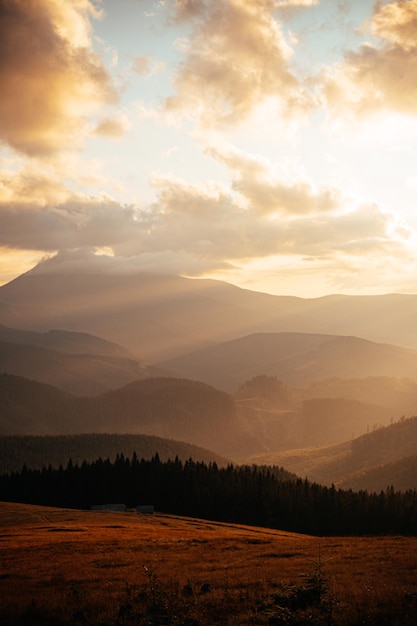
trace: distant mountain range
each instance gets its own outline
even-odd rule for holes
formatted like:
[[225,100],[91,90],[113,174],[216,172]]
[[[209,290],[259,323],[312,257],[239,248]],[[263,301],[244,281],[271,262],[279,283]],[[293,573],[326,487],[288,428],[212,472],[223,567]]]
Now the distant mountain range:
[[417,371],[417,351],[351,337],[302,333],[259,333],[220,343],[174,359],[163,361],[151,366],[133,357],[123,347],[91,335],[75,332],[55,330],[43,333],[0,327],[0,371],[44,382],[75,395],[96,395],[134,381],[155,376],[173,376],[201,381],[222,390],[234,392],[246,381],[261,374],[275,377],[291,387],[304,388],[333,378],[346,379],[372,377],[414,378]]
[[417,371],[417,351],[390,345],[377,343],[355,337],[299,333],[258,333],[213,346],[179,357],[158,363],[159,367],[182,376],[201,380],[220,389],[233,391],[245,381],[259,374],[274,376],[291,386],[304,387],[312,383],[331,378],[356,378],[374,376],[391,376],[399,378],[415,378]]
[[346,486],[378,485],[394,474],[399,485],[405,485],[416,464],[412,454],[393,438],[395,453],[368,463],[353,454],[353,443],[370,430],[417,412],[417,332],[415,328],[417,295],[392,295],[363,297],[331,296],[311,300],[257,293],[217,281],[148,274],[43,274],[36,269],[0,288],[0,435],[75,435],[81,433],[113,433],[150,436],[183,441],[237,461],[272,462],[311,479]]
[[246,290],[218,281],[141,273],[129,275],[105,274],[42,274],[36,270],[27,273],[0,288],[0,323],[9,327],[27,330],[45,331],[54,328],[94,334],[123,346],[148,363],[160,362],[218,343],[257,333],[284,332],[328,334],[350,336],[417,349],[417,334],[415,324],[417,313],[417,295],[351,296],[330,296],[312,299],[270,295]]
[[161,372],[144,364],[120,346],[91,335],[58,330],[40,333],[18,330],[0,326],[0,371],[26,377],[49,384],[75,395],[95,395],[130,382],[150,376]]
[[121,346],[90,334],[78,332],[70,332],[62,330],[50,330],[47,332],[38,332],[9,328],[0,324],[0,342],[12,343],[12,344],[36,346],[55,351],[71,354],[91,354],[112,357],[135,358],[133,354]]

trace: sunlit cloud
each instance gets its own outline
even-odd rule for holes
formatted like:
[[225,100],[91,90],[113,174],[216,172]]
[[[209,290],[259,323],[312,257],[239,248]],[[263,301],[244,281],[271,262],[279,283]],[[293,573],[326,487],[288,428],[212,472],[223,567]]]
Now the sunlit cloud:
[[31,203],[1,203],[0,208],[0,245],[24,249],[51,251],[62,249],[80,247],[110,246],[115,245],[131,237],[131,231],[134,226],[134,210],[129,207],[123,207],[109,199],[96,199],[92,201],[86,198],[73,198],[61,204],[35,206]]
[[110,137],[119,138],[123,136],[127,132],[131,126],[131,123],[126,116],[118,115],[120,116],[109,118],[103,118],[98,124],[94,132],[97,136],[106,136]]
[[[146,262],[146,267],[151,268],[153,259],[159,272],[166,261],[165,271],[171,273],[177,267],[185,274],[186,259],[191,273],[220,270],[230,265],[239,265],[251,259],[293,255],[314,259],[327,259],[355,256],[365,259],[372,255],[399,256],[405,249],[410,232],[376,204],[352,205],[338,189],[316,189],[302,180],[288,183],[271,179],[272,164],[263,158],[258,159],[229,148],[228,152],[212,151],[212,155],[223,162],[232,172],[231,186],[212,181],[202,184],[192,184],[173,176],[154,175],[152,182],[156,195],[155,203],[141,209],[119,203],[107,197],[89,197],[67,193],[66,197],[54,203],[44,201],[46,196],[58,195],[59,187],[44,190],[47,181],[21,177],[14,202],[3,201],[0,206],[0,245],[24,249],[48,251],[107,248],[116,258],[137,257]],[[36,205],[27,199],[28,189],[38,187],[39,201]]]
[[45,257],[45,253],[43,251],[35,250],[24,250],[0,246],[0,268],[1,284],[11,281],[17,276],[24,273],[32,268],[42,261]]
[[[114,5],[113,0],[0,0],[0,149],[0,282],[10,278],[9,268],[27,269],[45,255],[54,257],[42,263],[42,271],[95,267],[104,271],[152,271],[224,278],[245,286],[297,293],[344,289],[380,292],[387,283],[413,290],[417,244],[416,176],[412,165],[417,157],[417,42],[417,1],[358,3],[305,0],[184,0],[139,3],[129,0]],[[335,15],[343,24],[332,24]]]
[[275,7],[279,8],[294,7],[303,7],[314,6],[318,4],[320,0],[276,0],[275,5]]
[[74,2],[61,2],[57,0],[0,0],[0,80],[2,87],[0,103],[0,139],[16,150],[29,155],[46,155],[72,146],[82,132],[86,114],[101,103],[113,101],[116,95],[112,87],[110,78],[99,58],[93,53],[91,47],[90,18],[99,16],[93,4],[87,0],[78,0]]
[[341,199],[339,192],[333,189],[328,189],[317,191],[307,182],[298,180],[291,181],[279,171],[277,166],[273,167],[265,158],[250,156],[233,149],[223,151],[213,148],[208,151],[212,156],[226,164],[233,174],[233,188],[245,198],[249,206],[259,215],[277,214],[286,215],[294,215],[317,214],[332,211],[340,207]]
[[64,202],[72,193],[62,184],[62,172],[59,161],[53,164],[43,161],[39,163],[35,161],[26,162],[19,159],[11,160],[9,169],[6,167],[0,168],[0,206],[4,206],[7,202],[11,207],[16,203],[26,203],[36,206],[43,206],[52,199],[56,202]]
[[417,4],[414,0],[408,1],[401,0],[384,6],[380,2],[376,3],[375,13],[370,23],[371,34],[377,39],[377,43],[367,43],[362,45],[358,52],[351,52],[346,55],[345,62],[326,71],[328,75],[325,85],[325,96],[334,116],[340,113],[352,117],[356,115],[363,116],[386,110],[415,115],[417,110],[417,88],[415,77],[417,70],[417,40],[415,36],[417,23]]
[[[219,268],[217,264],[210,265],[207,261],[200,260],[185,251],[174,252],[169,250],[132,256],[115,256],[109,249],[105,255],[100,248],[76,248],[62,251],[39,260],[38,264],[32,269],[32,273],[41,274],[97,273],[102,274],[133,274],[139,272],[146,272],[193,276],[198,276],[213,269],[217,271]],[[231,268],[225,261],[221,267],[226,270]],[[168,272],[167,268],[171,268]]]
[[176,94],[166,100],[166,110],[182,112],[197,118],[205,126],[221,125],[232,126],[241,124],[261,104],[272,97],[287,111],[304,108],[306,97],[289,67],[292,51],[274,14],[275,3],[270,0],[222,0],[197,3],[189,0],[183,0],[175,3],[175,18],[180,22],[188,21],[193,25],[190,41],[182,40],[184,59],[174,79]]

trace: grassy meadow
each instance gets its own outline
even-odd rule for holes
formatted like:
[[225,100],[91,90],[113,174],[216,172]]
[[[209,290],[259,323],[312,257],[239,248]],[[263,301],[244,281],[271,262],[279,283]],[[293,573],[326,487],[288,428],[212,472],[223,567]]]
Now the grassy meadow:
[[2,624],[31,625],[99,624],[104,625],[169,624],[187,626],[273,624],[340,624],[409,625],[417,623],[417,537],[347,537],[319,538],[285,532],[164,515],[138,515],[134,513],[92,512],[5,503],[0,503],[0,618]]

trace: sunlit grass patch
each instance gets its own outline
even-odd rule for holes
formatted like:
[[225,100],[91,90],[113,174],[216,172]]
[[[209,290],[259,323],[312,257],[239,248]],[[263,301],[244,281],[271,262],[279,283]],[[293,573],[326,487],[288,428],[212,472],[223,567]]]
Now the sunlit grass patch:
[[0,545],[0,592],[2,624],[41,626],[93,625],[114,626],[166,623],[172,626],[234,626],[286,624],[331,624],[335,626],[369,625],[373,626],[396,625],[409,626],[417,624],[417,537],[355,537],[319,538],[239,525],[223,524],[165,515],[139,516],[133,513],[102,513],[63,510],[2,503],[0,507],[0,525],[3,529]]

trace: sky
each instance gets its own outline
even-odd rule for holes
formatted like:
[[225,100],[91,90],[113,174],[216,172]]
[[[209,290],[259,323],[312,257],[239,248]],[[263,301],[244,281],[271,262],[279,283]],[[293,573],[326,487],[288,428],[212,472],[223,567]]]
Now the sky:
[[101,271],[106,272],[144,271],[223,280],[248,289],[311,298],[333,293],[368,295],[396,292],[417,294],[417,0],[92,0],[0,0],[0,285],[35,267],[35,272]]

